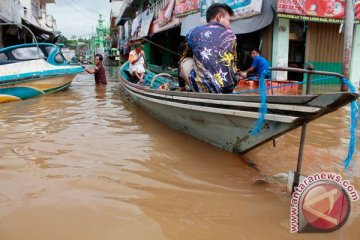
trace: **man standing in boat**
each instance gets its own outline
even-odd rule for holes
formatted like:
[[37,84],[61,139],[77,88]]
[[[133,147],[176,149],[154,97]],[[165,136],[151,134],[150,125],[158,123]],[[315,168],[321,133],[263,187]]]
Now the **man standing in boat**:
[[[207,24],[195,28],[188,33],[187,38],[187,47],[183,55],[180,68],[182,73],[182,76],[192,88],[195,92],[218,93],[231,93],[236,85],[238,80],[236,64],[236,35],[230,30],[230,18],[233,14],[233,10],[226,4],[215,3],[210,6],[206,13],[206,18]],[[193,69],[190,69],[192,64],[193,59]],[[192,60],[188,58],[192,55]]]
[[84,70],[88,73],[90,74],[94,74],[95,80],[96,85],[106,85],[107,83],[105,71],[105,69],[103,65],[103,56],[100,54],[96,54],[94,60],[96,65],[95,68],[91,69],[88,68],[84,66]]

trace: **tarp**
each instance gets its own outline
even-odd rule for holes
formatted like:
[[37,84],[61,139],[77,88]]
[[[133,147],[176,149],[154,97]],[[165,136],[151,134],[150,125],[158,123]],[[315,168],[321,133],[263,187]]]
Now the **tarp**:
[[[257,31],[271,24],[273,20],[274,14],[276,7],[276,0],[267,0],[263,2],[261,12],[261,14],[246,18],[235,20],[231,22],[231,27],[232,31],[236,34],[243,34]],[[181,26],[181,35],[184,36],[193,28],[200,25],[205,24],[201,20],[201,14],[200,12],[193,14],[184,17]]]
[[14,63],[10,64],[0,65],[0,72],[2,73],[0,77],[0,81],[2,80],[6,80],[13,79],[22,75],[31,75],[50,72],[54,74],[55,73],[61,74],[62,73],[66,73],[67,70],[72,71],[74,71],[79,70],[80,66],[56,66],[51,64],[47,62],[43,59],[37,59],[35,60],[31,60]]
[[151,25],[154,14],[154,12],[144,11],[144,12],[137,16],[132,23],[131,35],[131,39],[136,39],[147,36]]
[[138,15],[133,21],[131,27],[131,38],[133,38],[137,36],[140,30],[141,26],[141,15]]
[[21,13],[23,10],[23,9],[18,1],[8,0],[1,0],[0,7],[0,18],[5,20],[6,21],[12,22],[16,23],[21,24]]
[[141,31],[140,32],[139,37],[143,37],[147,36],[149,31],[150,27],[154,14],[153,10],[152,12],[145,11],[142,15],[141,27]]
[[[326,1],[322,0],[277,0],[277,8],[278,16],[285,18],[296,19],[319,22],[338,23],[342,22],[344,17],[345,9],[345,0],[330,0]],[[360,0],[355,0],[355,14],[356,22],[359,23],[360,17]]]

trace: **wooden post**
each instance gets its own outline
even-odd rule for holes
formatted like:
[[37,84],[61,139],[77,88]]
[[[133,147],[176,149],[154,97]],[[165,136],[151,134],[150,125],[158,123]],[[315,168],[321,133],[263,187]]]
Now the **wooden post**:
[[3,28],[0,24],[0,48],[1,48],[5,47],[3,45]]
[[[346,0],[345,3],[345,7],[344,26],[345,30],[344,31],[344,38],[343,59],[343,76],[344,74],[346,78],[349,78],[350,72],[351,59],[352,51],[353,40],[354,24],[354,1],[350,0]],[[348,90],[345,84],[341,83],[341,91],[346,91]]]

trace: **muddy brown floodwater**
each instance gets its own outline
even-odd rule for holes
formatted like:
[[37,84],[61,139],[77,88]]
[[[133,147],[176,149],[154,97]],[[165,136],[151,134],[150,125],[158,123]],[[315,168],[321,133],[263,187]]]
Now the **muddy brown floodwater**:
[[[0,104],[0,240],[56,240],[73,239],[80,240],[151,239],[204,239],[208,240],[229,239],[360,239],[360,201],[353,202],[349,220],[339,231],[326,234],[290,234],[290,197],[279,184],[253,184],[265,174],[271,175],[295,169],[300,133],[299,129],[278,138],[276,148],[269,143],[247,154],[261,169],[261,173],[246,165],[240,156],[217,148],[174,130],[155,120],[132,102],[123,92],[116,75],[117,68],[107,68],[108,84],[106,88],[95,87],[92,75],[79,74],[68,91],[61,92],[23,101]],[[303,168],[305,175],[323,171],[339,173],[350,181],[360,191],[360,173],[358,164],[350,173],[343,170],[342,159],[346,157],[348,140],[348,108],[343,108],[310,124],[305,147]],[[358,148],[353,162],[359,163],[360,158]]]

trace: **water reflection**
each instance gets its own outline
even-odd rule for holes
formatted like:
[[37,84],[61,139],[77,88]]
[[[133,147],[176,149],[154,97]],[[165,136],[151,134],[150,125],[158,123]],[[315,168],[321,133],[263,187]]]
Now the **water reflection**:
[[98,85],[100,86],[96,86],[95,89],[96,94],[96,98],[100,100],[105,100],[106,96],[106,86],[102,85]]
[[[259,165],[261,173],[246,165],[240,156],[219,149],[170,128],[157,121],[132,102],[122,90],[116,77],[117,68],[108,68],[107,73],[109,85],[105,87],[95,87],[92,75],[80,74],[69,90],[25,101],[2,104],[0,115],[0,220],[0,239],[187,239],[340,239],[356,239],[360,232],[359,203],[353,203],[351,219],[339,232],[322,235],[291,235],[289,228],[290,197],[275,185],[253,185],[264,174],[272,174],[296,168],[297,148],[300,134],[297,130],[279,138],[276,149],[269,143],[246,155]],[[347,109],[342,109],[310,124],[304,153],[304,171],[309,174],[318,171],[335,171],[350,179],[356,188],[360,190],[359,171],[357,167],[350,177],[344,172],[341,161],[345,157],[348,138],[348,124]],[[359,160],[358,152],[354,160]]]

